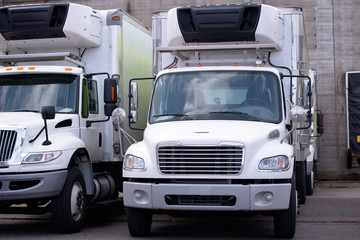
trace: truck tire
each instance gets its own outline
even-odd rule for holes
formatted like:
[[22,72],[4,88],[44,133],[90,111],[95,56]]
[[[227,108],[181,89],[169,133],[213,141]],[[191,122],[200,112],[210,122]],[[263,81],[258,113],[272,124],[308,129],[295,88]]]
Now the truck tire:
[[306,194],[310,196],[313,194],[315,181],[314,176],[314,170],[312,169],[309,175],[306,176]]
[[152,222],[152,214],[151,210],[145,209],[134,208],[128,207],[127,210],[127,219],[129,232],[131,236],[137,237],[142,236],[146,236],[150,233]]
[[77,232],[81,229],[84,224],[86,211],[86,189],[85,184],[82,173],[81,174],[80,170],[74,167],[70,167],[68,173],[63,189],[59,196],[58,196],[52,200],[52,208],[53,220],[56,228],[59,232],[66,233],[72,233]]
[[277,211],[274,216],[274,229],[275,237],[280,238],[293,238],[294,235],[296,230],[296,226],[297,204],[297,195],[296,193],[294,181],[292,179],[292,185],[290,197],[289,208],[285,210]]
[[296,189],[298,193],[298,200],[300,204],[305,204],[306,200],[306,161],[302,161],[300,162],[296,162]]

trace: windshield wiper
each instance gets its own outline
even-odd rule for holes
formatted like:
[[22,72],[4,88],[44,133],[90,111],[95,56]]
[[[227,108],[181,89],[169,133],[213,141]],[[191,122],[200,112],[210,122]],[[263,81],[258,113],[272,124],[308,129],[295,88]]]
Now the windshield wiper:
[[190,118],[189,115],[181,113],[169,113],[165,114],[161,114],[152,116],[154,117],[158,118],[156,117],[170,116],[181,117],[188,120],[192,120],[191,116]]
[[41,111],[37,110],[23,109],[16,109],[18,110],[13,110],[9,112],[31,112],[38,113]]
[[248,114],[248,113],[236,111],[217,111],[215,112],[209,112],[209,114],[232,114],[244,116],[248,119],[251,120],[257,121],[261,121],[261,119],[257,118],[254,116]]

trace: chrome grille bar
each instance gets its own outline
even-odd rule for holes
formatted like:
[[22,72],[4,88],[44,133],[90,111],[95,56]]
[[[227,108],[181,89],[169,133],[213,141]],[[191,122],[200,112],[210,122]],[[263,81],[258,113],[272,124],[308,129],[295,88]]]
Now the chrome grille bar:
[[16,141],[17,133],[16,131],[8,130],[0,130],[0,161],[8,161],[11,157],[13,153],[15,146]]
[[239,146],[227,146],[162,146],[158,148],[158,158],[159,168],[162,173],[167,174],[237,174],[241,172],[243,157],[243,149]]

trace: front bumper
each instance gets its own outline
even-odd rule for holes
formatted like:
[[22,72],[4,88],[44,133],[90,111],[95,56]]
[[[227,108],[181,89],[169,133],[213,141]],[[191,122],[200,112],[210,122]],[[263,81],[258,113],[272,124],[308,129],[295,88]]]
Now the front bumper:
[[7,200],[19,200],[41,198],[51,197],[59,195],[62,189],[66,179],[67,175],[67,170],[61,170],[63,171],[47,172],[42,173],[20,174],[16,174],[0,175],[0,201]]
[[291,183],[271,184],[251,184],[247,185],[233,184],[163,184],[124,182],[123,188],[124,196],[124,205],[128,207],[152,209],[157,210],[173,210],[220,211],[250,211],[277,210],[288,209],[290,196],[291,187]]

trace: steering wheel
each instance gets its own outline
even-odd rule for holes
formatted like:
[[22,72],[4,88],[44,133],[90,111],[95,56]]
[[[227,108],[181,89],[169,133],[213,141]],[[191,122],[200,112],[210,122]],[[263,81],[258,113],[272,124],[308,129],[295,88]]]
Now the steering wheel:
[[265,107],[269,107],[269,103],[259,98],[249,98],[245,100],[244,100],[241,105],[245,106],[254,105]]

